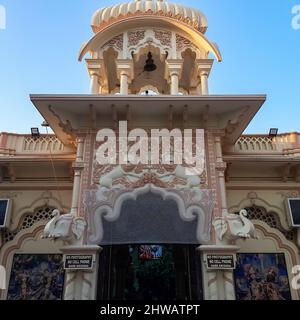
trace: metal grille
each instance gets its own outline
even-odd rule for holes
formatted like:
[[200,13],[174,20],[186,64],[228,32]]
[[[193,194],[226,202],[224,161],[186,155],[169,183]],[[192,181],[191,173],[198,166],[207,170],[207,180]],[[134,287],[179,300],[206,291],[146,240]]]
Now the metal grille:
[[52,208],[47,206],[39,209],[35,212],[26,214],[22,219],[23,220],[19,228],[13,231],[6,229],[3,233],[4,244],[10,241],[13,241],[16,235],[21,231],[25,229],[27,229],[31,227],[36,223],[40,221],[44,221],[46,222],[50,220],[51,218],[51,214],[54,208]]
[[272,228],[274,228],[278,230],[285,236],[287,240],[294,241],[296,236],[295,231],[296,230],[285,230],[282,226],[276,214],[276,213],[271,212],[267,212],[265,208],[257,206],[253,206],[251,207],[247,207],[246,209],[248,213],[248,218],[252,220],[259,220],[264,222]]

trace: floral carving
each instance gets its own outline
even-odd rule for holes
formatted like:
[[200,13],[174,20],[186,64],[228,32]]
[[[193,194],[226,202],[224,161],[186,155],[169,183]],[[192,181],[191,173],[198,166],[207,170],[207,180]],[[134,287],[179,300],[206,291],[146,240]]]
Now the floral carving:
[[145,31],[141,30],[139,31],[135,31],[129,32],[128,36],[128,40],[129,46],[135,46],[141,41],[145,38]]
[[161,44],[165,46],[171,46],[171,43],[172,33],[168,31],[154,30],[155,38],[160,41]]
[[176,35],[176,47],[178,51],[182,50],[184,47],[188,47],[192,45],[191,41],[177,34]]
[[121,35],[116,36],[107,42],[103,45],[103,48],[107,46],[111,47],[115,47],[117,49],[121,51],[123,50],[123,34],[119,34]]

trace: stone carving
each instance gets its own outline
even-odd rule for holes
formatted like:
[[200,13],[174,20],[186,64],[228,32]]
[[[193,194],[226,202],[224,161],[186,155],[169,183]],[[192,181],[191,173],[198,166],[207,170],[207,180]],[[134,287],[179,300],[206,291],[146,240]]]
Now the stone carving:
[[191,47],[192,45],[191,41],[185,38],[180,35],[176,34],[176,46],[178,51],[182,50],[185,47]]
[[155,38],[160,41],[160,42],[163,46],[167,46],[171,47],[171,43],[172,33],[169,31],[154,30]]
[[109,47],[114,47],[118,50],[122,51],[123,49],[123,34],[119,34],[121,35],[116,36],[104,44],[102,48],[104,48],[108,46]]
[[[214,194],[212,190],[206,190],[197,188],[171,189],[162,188],[151,184],[147,184],[142,187],[134,189],[118,188],[100,188],[97,190],[86,190],[84,197],[85,214],[88,220],[88,244],[100,244],[104,234],[103,220],[112,222],[117,221],[121,213],[122,205],[125,201],[131,199],[136,200],[139,195],[147,194],[149,192],[160,195],[164,199],[172,199],[177,203],[180,216],[183,221],[197,221],[196,236],[200,244],[210,242],[210,235],[212,215],[214,204]],[[111,177],[107,177],[106,181],[109,185]],[[120,172],[116,171],[116,175]]]
[[145,32],[144,30],[142,31],[135,31],[129,32],[128,37],[128,43],[130,47],[132,46],[136,46],[141,41],[145,38]]
[[[104,180],[104,183],[100,182],[103,177],[108,175],[110,178],[110,174],[113,170],[112,188],[136,188],[144,185],[150,182],[146,182],[143,176],[146,172],[149,179],[149,173],[151,173],[152,179],[151,177],[151,183],[158,186],[158,185],[170,188],[186,188],[190,185],[198,186],[202,189],[207,189],[206,168],[201,175],[186,175],[186,168],[189,172],[189,167],[172,165],[141,165],[143,164],[135,165],[123,165],[116,169],[118,167],[113,165],[109,166],[99,166],[95,160],[94,167],[93,182],[94,188],[100,184],[102,187],[109,188]],[[200,184],[198,182],[200,178]],[[117,176],[113,175],[117,174]],[[144,180],[144,184],[142,180]]]
[[75,217],[74,215],[70,214],[61,215],[59,210],[55,209],[52,213],[53,218],[48,222],[44,229],[42,238],[49,238],[55,240],[59,239],[68,242],[76,243],[81,239],[84,233],[85,229],[87,225],[86,221],[82,218]]
[[[128,168],[120,166],[116,167],[116,168],[100,177],[100,186],[106,188],[110,189],[114,187],[114,186],[114,182],[118,180],[118,182],[124,181],[124,179],[129,179],[131,185],[126,187],[137,188],[142,187],[147,184],[152,184],[158,187],[165,188],[171,188],[175,186],[175,184],[180,184],[181,187],[190,188],[200,187],[201,182],[201,178],[198,176],[190,176],[186,174],[186,170],[183,166],[177,165],[179,166],[174,166],[173,170],[162,174],[160,174],[150,169],[148,170],[141,170],[137,172],[132,171],[128,171]],[[122,186],[118,183],[115,187],[119,188]]]
[[258,239],[254,225],[247,217],[247,210],[241,210],[239,214],[228,214],[223,217],[217,218],[213,221],[213,225],[216,232],[217,236],[220,241],[229,240],[235,240],[241,238],[248,239],[246,238]]

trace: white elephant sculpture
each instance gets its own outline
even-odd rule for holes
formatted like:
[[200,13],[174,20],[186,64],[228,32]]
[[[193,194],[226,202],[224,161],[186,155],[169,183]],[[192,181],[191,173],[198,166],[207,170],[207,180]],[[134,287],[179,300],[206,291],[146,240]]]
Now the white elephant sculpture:
[[85,219],[77,217],[71,214],[67,214],[61,215],[59,210],[55,209],[52,213],[52,218],[47,224],[44,229],[43,233],[42,238],[49,238],[55,240],[60,239],[67,242],[75,242],[79,241],[82,237],[84,233],[85,229],[87,225]]
[[223,217],[217,218],[213,221],[213,225],[216,232],[217,236],[220,241],[227,240],[235,240],[239,238],[248,239],[246,238],[258,239],[254,225],[247,217],[248,214],[246,210],[242,209],[239,214],[228,214]]

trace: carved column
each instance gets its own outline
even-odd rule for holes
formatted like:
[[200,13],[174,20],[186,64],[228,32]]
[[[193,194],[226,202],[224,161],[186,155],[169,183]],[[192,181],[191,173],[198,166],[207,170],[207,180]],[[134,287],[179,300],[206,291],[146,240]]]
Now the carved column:
[[215,138],[216,156],[217,167],[216,167],[218,175],[219,184],[221,201],[222,214],[223,216],[227,214],[228,213],[227,204],[226,184],[225,180],[225,176],[226,164],[223,160],[222,149],[221,140],[220,136],[216,136]]
[[209,94],[208,81],[208,73],[206,71],[202,71],[200,75],[201,79],[201,89],[202,95],[207,95]]
[[225,299],[228,300],[236,300],[235,295],[234,279],[233,275],[233,271],[229,270],[231,271],[223,271],[223,279],[224,283]]
[[90,89],[90,93],[93,94],[98,94],[99,90],[99,73],[98,73],[94,71],[94,72],[91,73]]
[[200,80],[201,94],[204,95],[208,95],[209,93],[208,79],[211,69],[212,69],[213,61],[212,59],[200,59],[195,61],[198,69],[198,79]]
[[173,95],[178,95],[179,91],[179,81],[181,77],[183,64],[183,61],[178,59],[174,59],[166,61],[166,72],[165,77],[170,83],[170,94]]
[[87,66],[90,76],[90,93],[93,94],[101,94],[102,92],[102,88],[105,76],[104,60],[100,59],[86,59],[86,62]]
[[215,271],[210,271],[212,272],[207,272],[207,285],[209,296],[208,300],[219,300],[219,295],[217,281],[218,281],[217,276],[217,272]]
[[235,300],[235,294],[234,283],[233,270],[229,269],[209,269],[207,262],[207,255],[232,255],[235,261],[236,259],[236,252],[239,251],[239,247],[234,245],[203,245],[198,248],[202,255],[202,260],[203,278],[205,293],[205,298],[208,300]]
[[62,248],[62,252],[66,255],[93,255],[93,268],[90,270],[66,270],[66,274],[64,296],[64,300],[96,300],[97,294],[98,265],[99,254],[102,248],[98,246],[71,246]]
[[170,75],[171,81],[171,92],[170,90],[171,95],[178,95],[179,91],[179,72],[177,72],[173,71]]
[[120,94],[123,95],[128,95],[129,91],[129,84],[130,84],[132,80],[134,75],[133,66],[133,61],[129,59],[121,59],[117,60],[117,70],[118,78],[120,81]]
[[75,216],[79,215],[78,214],[78,206],[80,191],[81,177],[82,171],[84,167],[83,158],[84,142],[84,138],[79,136],[78,141],[77,151],[76,162],[73,164],[74,174],[73,193],[72,198],[72,202],[71,213]]
[[120,94],[123,95],[128,95],[128,91],[129,83],[128,79],[129,77],[127,73],[123,71],[123,72],[120,73]]

